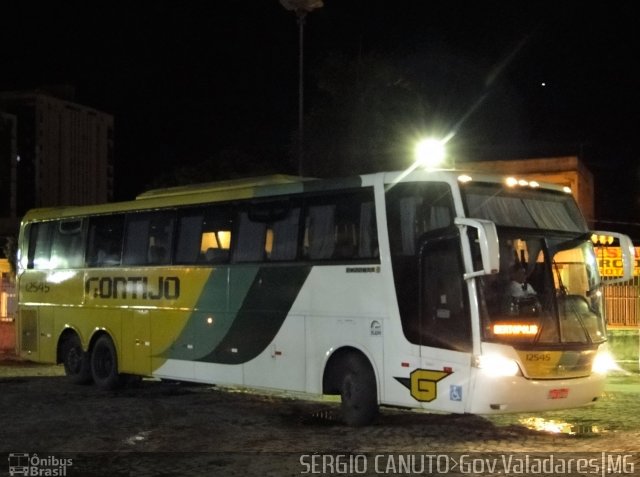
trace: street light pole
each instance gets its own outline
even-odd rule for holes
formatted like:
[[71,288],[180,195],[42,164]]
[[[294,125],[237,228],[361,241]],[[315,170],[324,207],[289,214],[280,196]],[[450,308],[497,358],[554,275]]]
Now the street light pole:
[[304,73],[304,26],[307,12],[303,10],[296,11],[299,30],[299,65],[298,96],[298,175],[302,178],[304,170]]
[[279,0],[285,9],[292,11],[296,14],[298,26],[299,44],[298,93],[298,172],[299,176],[303,176],[304,170],[304,27],[307,14],[312,11],[323,6],[323,0]]

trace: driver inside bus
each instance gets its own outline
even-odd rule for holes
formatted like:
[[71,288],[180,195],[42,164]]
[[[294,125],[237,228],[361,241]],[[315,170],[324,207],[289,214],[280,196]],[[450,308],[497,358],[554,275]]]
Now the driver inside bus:
[[507,295],[507,308],[506,312],[511,315],[532,316],[538,315],[540,311],[540,304],[538,300],[537,294],[533,287],[526,281],[527,275],[525,268],[520,264],[516,262],[509,270],[509,276],[510,280]]
[[535,296],[536,292],[530,284],[526,280],[527,276],[526,271],[520,264],[515,264],[510,268],[509,279],[510,277],[509,292],[510,296],[516,298]]

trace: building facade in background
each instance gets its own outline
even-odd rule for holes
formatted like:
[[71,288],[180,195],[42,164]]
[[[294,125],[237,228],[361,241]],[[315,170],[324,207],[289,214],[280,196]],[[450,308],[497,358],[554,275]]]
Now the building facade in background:
[[508,174],[516,177],[569,187],[581,210],[585,216],[590,227],[594,227],[594,182],[593,175],[583,163],[575,156],[559,157],[522,159],[465,162],[456,164],[459,168],[464,170],[498,174]]
[[86,106],[73,102],[73,91],[68,88],[53,94],[43,90],[0,92],[0,166],[3,172],[16,171],[0,182],[1,209],[0,214],[0,236],[17,234],[19,218],[30,208],[69,205],[99,204],[111,201],[113,197],[113,183],[114,145],[113,141],[114,123],[113,116]]
[[17,178],[17,118],[13,115],[0,111],[0,236],[2,235],[2,231],[15,229],[17,222],[17,206],[16,202],[17,186],[16,182]]

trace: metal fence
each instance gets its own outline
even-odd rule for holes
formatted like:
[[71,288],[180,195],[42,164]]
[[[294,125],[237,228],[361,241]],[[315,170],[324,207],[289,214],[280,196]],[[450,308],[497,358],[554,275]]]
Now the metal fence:
[[617,285],[608,285],[604,287],[605,316],[609,327],[640,327],[640,277],[635,277],[632,281],[628,283]]

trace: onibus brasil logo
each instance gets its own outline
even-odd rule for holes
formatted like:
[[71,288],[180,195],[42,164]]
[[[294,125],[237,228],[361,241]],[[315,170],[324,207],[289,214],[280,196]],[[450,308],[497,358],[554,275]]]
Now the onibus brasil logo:
[[49,456],[41,457],[36,454],[22,453],[10,453],[8,457],[9,467],[9,476],[39,476],[62,477],[67,475],[67,468],[73,465],[72,459],[68,458],[60,458],[53,456]]

